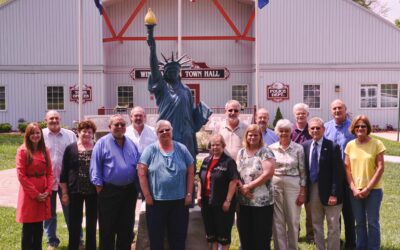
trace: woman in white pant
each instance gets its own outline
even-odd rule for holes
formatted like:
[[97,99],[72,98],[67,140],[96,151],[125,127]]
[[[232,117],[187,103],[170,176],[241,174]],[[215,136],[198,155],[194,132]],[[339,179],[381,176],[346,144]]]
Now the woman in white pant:
[[273,229],[274,249],[281,250],[298,250],[298,232],[301,207],[305,200],[306,188],[306,174],[304,164],[304,151],[301,145],[291,141],[291,130],[293,126],[291,122],[287,119],[283,119],[278,121],[275,128],[275,132],[279,138],[279,141],[269,146],[276,158],[276,164],[274,176],[272,180],[274,187],[274,195],[275,201],[273,221]]

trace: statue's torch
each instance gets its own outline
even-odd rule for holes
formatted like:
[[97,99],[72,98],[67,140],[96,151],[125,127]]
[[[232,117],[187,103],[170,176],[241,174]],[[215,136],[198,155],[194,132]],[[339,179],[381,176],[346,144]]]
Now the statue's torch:
[[149,8],[147,14],[145,16],[144,21],[145,25],[147,28],[147,39],[153,39],[153,35],[154,27],[157,23],[157,19],[155,15],[151,9],[152,8]]

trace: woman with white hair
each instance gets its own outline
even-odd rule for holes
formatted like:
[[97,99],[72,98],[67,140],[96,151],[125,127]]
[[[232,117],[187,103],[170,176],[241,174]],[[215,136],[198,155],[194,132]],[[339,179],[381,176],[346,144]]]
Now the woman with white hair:
[[150,249],[163,249],[163,243],[165,231],[167,231],[169,249],[184,250],[187,232],[189,209],[188,205],[192,204],[192,192],[194,180],[194,161],[189,151],[186,146],[178,142],[172,140],[173,136],[173,129],[170,122],[166,120],[160,120],[156,123],[155,130],[157,134],[158,140],[145,148],[139,162],[138,171],[140,184],[146,203],[146,217],[150,242]]
[[306,174],[304,164],[304,151],[301,145],[291,141],[291,130],[293,125],[288,119],[283,119],[278,121],[275,127],[275,132],[280,140],[269,147],[275,155],[276,165],[274,175],[272,182],[274,186],[274,198],[275,198],[273,231],[274,245],[274,249],[288,249],[293,250],[298,249],[298,232],[300,217],[301,205],[305,202],[306,186]]

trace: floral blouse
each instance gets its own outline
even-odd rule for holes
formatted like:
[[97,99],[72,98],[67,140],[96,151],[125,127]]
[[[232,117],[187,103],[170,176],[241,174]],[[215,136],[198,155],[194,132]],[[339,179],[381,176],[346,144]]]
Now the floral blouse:
[[300,186],[306,186],[306,175],[305,166],[304,162],[305,158],[303,146],[292,141],[291,141],[288,147],[285,150],[281,147],[279,141],[269,146],[275,156],[276,160],[275,171],[274,175],[279,176],[300,176]]
[[[273,153],[267,147],[263,147],[253,156],[249,156],[247,153],[245,148],[241,148],[238,153],[237,164],[238,170],[242,184],[247,184],[256,179],[263,173],[262,161],[270,159],[274,159]],[[238,191],[238,200],[240,205],[259,207],[271,205],[274,203],[273,189],[272,184],[270,179],[263,185],[261,185],[253,189],[252,192],[254,196],[254,199],[249,200]]]

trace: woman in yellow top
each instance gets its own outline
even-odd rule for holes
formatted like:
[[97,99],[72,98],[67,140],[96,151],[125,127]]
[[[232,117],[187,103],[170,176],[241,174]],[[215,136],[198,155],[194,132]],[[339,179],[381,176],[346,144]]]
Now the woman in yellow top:
[[349,131],[357,137],[348,143],[345,149],[345,163],[347,179],[352,191],[351,201],[352,207],[356,222],[356,249],[380,249],[380,233],[379,212],[383,195],[381,178],[384,171],[384,155],[385,147],[381,141],[370,137],[371,125],[367,116],[363,115],[359,115],[353,119]]

